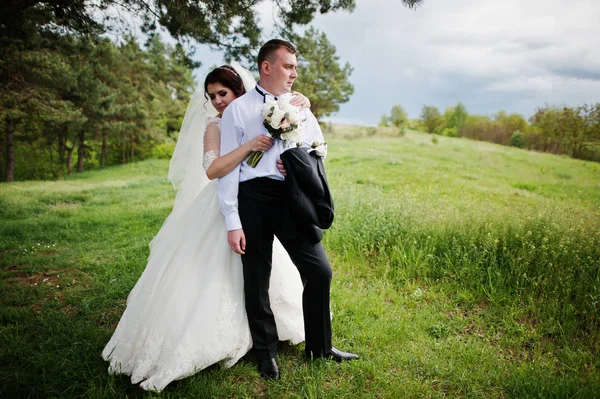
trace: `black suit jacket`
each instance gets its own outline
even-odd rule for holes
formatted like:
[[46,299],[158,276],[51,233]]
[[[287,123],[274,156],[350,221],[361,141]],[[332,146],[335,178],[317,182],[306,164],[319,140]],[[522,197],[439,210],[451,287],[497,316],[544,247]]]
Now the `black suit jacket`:
[[296,147],[285,151],[280,155],[287,173],[285,180],[285,204],[282,234],[284,238],[294,238],[301,234],[305,234],[315,243],[322,239],[322,230],[330,227],[334,218],[334,206],[327,181],[322,158],[317,156],[314,151],[309,154],[306,148]]

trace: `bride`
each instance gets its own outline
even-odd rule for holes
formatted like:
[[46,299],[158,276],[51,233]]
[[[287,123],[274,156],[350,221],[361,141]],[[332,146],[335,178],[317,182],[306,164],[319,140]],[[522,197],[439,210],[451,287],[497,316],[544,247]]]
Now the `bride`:
[[[230,102],[255,86],[255,81],[247,70],[235,65],[216,68],[207,75],[204,86],[193,95],[184,119],[176,148],[170,164],[169,179],[177,190],[173,210],[150,245],[150,255],[146,268],[127,298],[127,306],[112,337],[102,352],[102,357],[109,362],[109,373],[131,375],[131,382],[147,390],[160,391],[172,381],[184,378],[215,363],[230,367],[249,351],[252,345],[245,309],[241,258],[228,247],[225,223],[216,200],[216,178],[224,176],[253,151],[266,151],[274,142],[266,136],[259,136],[231,153],[219,158],[220,135],[219,124],[222,113]],[[276,240],[273,256],[273,269],[269,294],[280,340],[298,343],[304,340],[302,308],[302,283],[296,268],[281,245]],[[299,94],[291,103],[303,106],[309,105],[308,99]]]

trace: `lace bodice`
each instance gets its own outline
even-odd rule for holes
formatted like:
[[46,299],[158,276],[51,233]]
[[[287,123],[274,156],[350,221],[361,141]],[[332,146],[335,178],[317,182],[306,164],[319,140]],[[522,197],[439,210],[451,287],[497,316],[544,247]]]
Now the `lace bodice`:
[[[203,167],[206,172],[211,165],[213,161],[219,157],[220,151],[220,125],[221,117],[214,117],[207,120],[207,127],[204,133],[204,144]],[[217,129],[213,129],[209,128],[211,124],[216,124]]]

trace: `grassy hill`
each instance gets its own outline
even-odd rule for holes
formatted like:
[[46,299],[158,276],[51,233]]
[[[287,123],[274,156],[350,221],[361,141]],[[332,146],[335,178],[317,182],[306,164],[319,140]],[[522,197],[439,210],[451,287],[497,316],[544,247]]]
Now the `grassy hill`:
[[124,308],[126,296],[143,270],[148,254],[148,244],[170,211],[174,194],[166,178],[168,161],[148,161],[75,176],[60,182],[29,182],[0,185],[1,348],[0,397],[262,397],[266,398],[529,397],[594,397],[600,390],[600,164],[466,140],[438,137],[410,131],[403,137],[367,128],[336,126],[328,134],[329,154],[326,166],[336,205],[336,221],[323,240],[334,269],[332,300],[334,345],[361,354],[362,360],[340,365],[324,361],[303,362],[303,347],[284,346],[281,352],[282,382],[262,382],[248,357],[227,371],[216,366],[170,386],[160,395],[150,395],[131,385],[126,377],[109,376],[100,355]]

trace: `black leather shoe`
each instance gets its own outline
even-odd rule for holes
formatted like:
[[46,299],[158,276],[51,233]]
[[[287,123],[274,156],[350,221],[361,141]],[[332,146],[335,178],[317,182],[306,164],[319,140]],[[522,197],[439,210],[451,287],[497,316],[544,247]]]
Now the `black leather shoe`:
[[263,378],[267,379],[280,380],[280,373],[278,365],[274,357],[267,359],[259,360],[258,365],[258,370],[260,374]]
[[334,347],[332,347],[330,353],[323,356],[328,359],[334,360],[339,363],[343,361],[347,361],[359,359],[359,356],[353,353],[345,352],[339,350]]

